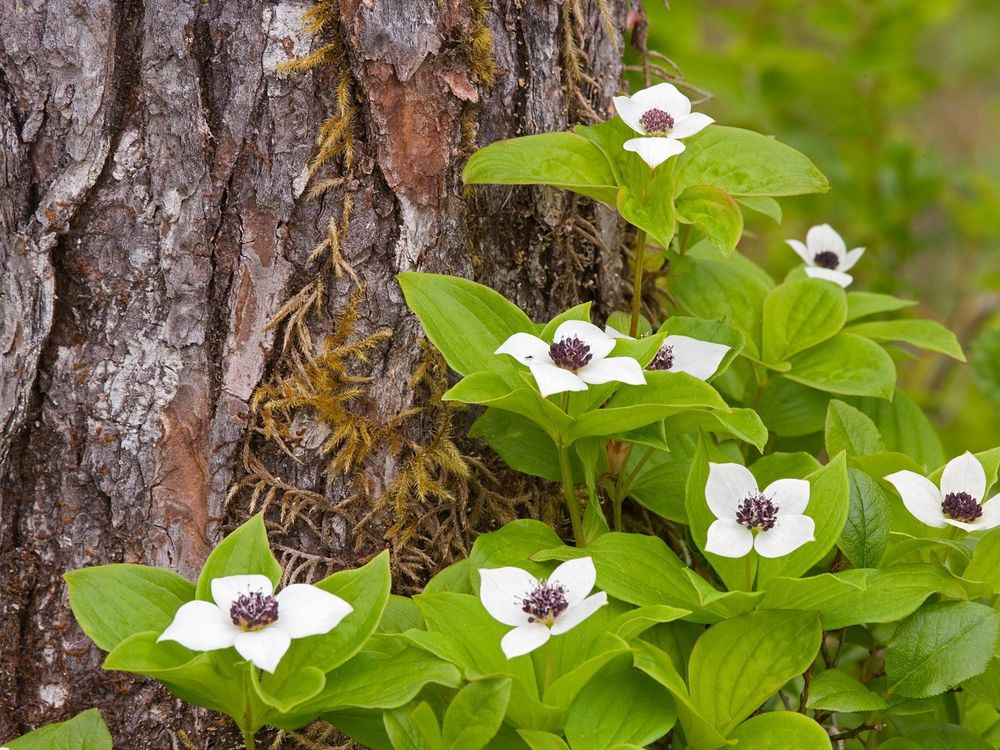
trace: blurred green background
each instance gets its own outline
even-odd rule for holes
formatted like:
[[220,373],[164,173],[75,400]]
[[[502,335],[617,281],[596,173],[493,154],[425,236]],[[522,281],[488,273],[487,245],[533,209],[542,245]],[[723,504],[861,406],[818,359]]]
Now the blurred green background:
[[[972,363],[966,366],[939,355],[913,357],[899,365],[901,386],[917,399],[940,428],[948,455],[1000,446],[1000,0],[671,0],[669,10],[661,0],[644,0],[649,22],[647,49],[668,56],[690,84],[711,93],[711,99],[696,107],[723,123],[771,134],[809,155],[830,180],[833,190],[824,196],[782,200],[785,216],[781,227],[761,217],[748,217],[747,235],[739,247],[779,278],[801,262],[783,239],[804,237],[809,226],[827,222],[841,233],[849,247],[864,246],[867,252],[854,270],[854,289],[885,292],[921,301],[913,315],[938,319],[957,332]],[[629,51],[631,89],[644,86],[640,54]],[[654,56],[649,61],[669,71],[669,64]]]

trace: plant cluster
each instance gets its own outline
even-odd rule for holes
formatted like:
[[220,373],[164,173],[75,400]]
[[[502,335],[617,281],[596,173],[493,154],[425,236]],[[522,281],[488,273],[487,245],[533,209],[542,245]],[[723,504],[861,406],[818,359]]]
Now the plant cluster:
[[[996,483],[1000,449],[940,462],[932,424],[896,384],[896,362],[913,346],[964,359],[954,335],[933,321],[900,317],[909,300],[850,289],[864,254],[823,223],[789,245],[806,263],[780,281],[735,251],[748,210],[780,221],[778,197],[826,191],[826,179],[806,157],[770,137],[713,123],[668,83],[614,101],[619,115],[601,124],[494,143],[471,156],[464,174],[468,184],[538,184],[575,191],[615,209],[634,229],[632,306],[595,324],[589,302],[538,324],[499,293],[465,279],[415,272],[399,277],[406,301],[458,379],[443,399],[483,408],[472,429],[515,470],[561,483],[573,545],[541,521],[519,520],[478,538],[468,557],[443,569],[414,597],[391,596],[388,554],[310,585],[285,585],[258,515],[215,548],[195,584],[163,569],[129,565],[94,566],[67,574],[71,605],[83,630],[108,654],[104,667],[154,677],[183,700],[232,716],[250,749],[261,726],[294,730],[320,718],[374,750],[636,750],[649,746],[696,750],[994,748],[1000,746],[999,567],[1000,501],[987,491]],[[636,509],[659,520],[637,532]],[[30,737],[11,743],[11,750],[31,750]],[[816,455],[797,448],[817,442],[824,446]]]

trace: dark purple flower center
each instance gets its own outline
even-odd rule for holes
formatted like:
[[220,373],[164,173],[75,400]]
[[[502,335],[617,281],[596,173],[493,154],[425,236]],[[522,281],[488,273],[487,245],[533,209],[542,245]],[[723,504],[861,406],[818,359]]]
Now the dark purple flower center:
[[663,110],[654,108],[646,111],[640,118],[640,123],[648,135],[665,135],[675,124],[674,118],[667,112]]
[[230,611],[232,622],[243,629],[249,631],[258,630],[277,621],[278,617],[278,601],[272,596],[256,591],[242,594],[233,602]]
[[739,523],[752,530],[756,528],[762,531],[767,531],[775,526],[778,511],[770,499],[761,495],[750,495],[737,507],[736,519]]
[[945,516],[951,519],[967,523],[972,523],[982,516],[983,510],[977,499],[965,492],[954,492],[946,495],[942,504],[942,511]]
[[540,622],[551,624],[558,615],[569,607],[563,586],[551,585],[542,580],[537,587],[527,596],[521,599],[522,611],[529,615],[529,622]]
[[555,365],[563,369],[574,371],[580,369],[590,362],[593,356],[589,346],[577,337],[573,336],[558,340],[550,346],[549,353]]
[[814,265],[822,268],[834,270],[837,268],[840,262],[839,256],[835,252],[828,250],[824,250],[814,255],[813,260]]
[[646,368],[650,370],[669,370],[673,367],[674,359],[673,351],[671,345],[663,345]]

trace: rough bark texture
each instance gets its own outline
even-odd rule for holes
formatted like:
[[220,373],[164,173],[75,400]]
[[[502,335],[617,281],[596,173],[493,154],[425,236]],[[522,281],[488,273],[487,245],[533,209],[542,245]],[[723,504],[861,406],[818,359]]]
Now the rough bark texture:
[[[473,442],[453,443],[467,424],[433,399],[444,373],[421,344],[419,327],[406,310],[393,274],[414,269],[460,274],[497,287],[539,319],[583,298],[607,310],[621,306],[615,220],[584,202],[542,189],[463,189],[459,172],[472,147],[514,135],[563,128],[606,106],[618,83],[620,30],[626,15],[625,1],[568,0],[349,0],[327,0],[324,11],[336,21],[313,34],[302,20],[311,3],[220,0],[18,0],[0,3],[0,719],[0,740],[97,704],[123,748],[181,747],[185,735],[198,747],[237,747],[238,739],[217,717],[184,708],[150,681],[99,671],[102,656],[74,624],[60,574],[68,569],[117,560],[163,565],[192,577],[221,533],[253,510],[264,508],[291,576],[303,579],[360,560],[386,544],[398,551],[397,582],[405,589],[462,548],[471,535],[514,512],[537,512],[547,490],[493,475]],[[316,133],[346,104],[351,144],[310,175]],[[305,73],[279,73],[276,66],[328,44],[335,51]],[[393,336],[371,341],[367,354],[349,345],[386,328]],[[362,426],[337,437],[346,414]],[[320,398],[340,388],[344,397],[331,405]],[[355,384],[350,373],[374,376]]]

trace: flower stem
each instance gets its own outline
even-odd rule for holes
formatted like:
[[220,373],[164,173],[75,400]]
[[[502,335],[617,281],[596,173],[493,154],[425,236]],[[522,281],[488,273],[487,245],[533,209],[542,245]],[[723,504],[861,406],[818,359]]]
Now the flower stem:
[[752,552],[749,552],[745,557],[745,584],[746,590],[752,592],[753,590],[753,571],[752,567],[753,561]]
[[553,652],[551,638],[545,643],[545,671],[543,687],[543,698],[551,683],[553,668]]
[[575,544],[579,546],[585,542],[577,499],[575,484],[573,479],[568,447],[560,444],[558,450],[564,495],[571,522]]
[[242,732],[245,745],[248,750],[255,750],[255,733],[248,729],[243,729]]
[[645,248],[647,235],[644,230],[638,228],[633,260],[635,264],[632,299],[632,305],[629,335],[633,337],[637,336],[641,305]]

